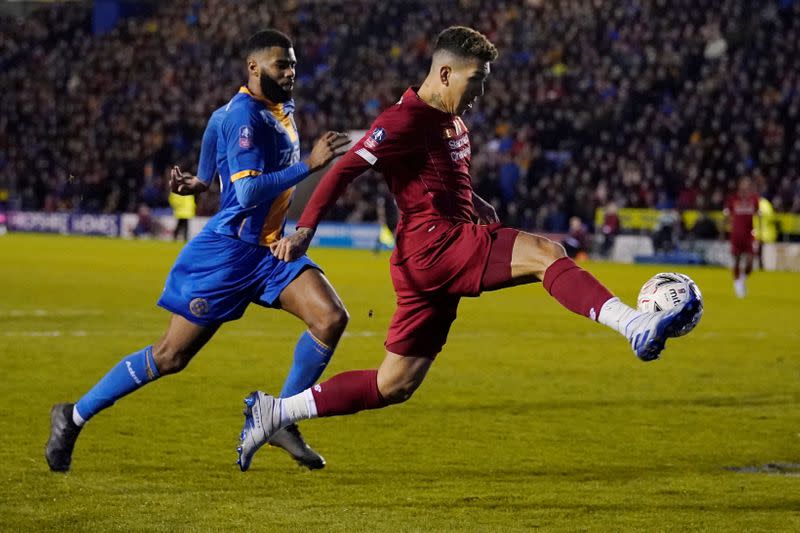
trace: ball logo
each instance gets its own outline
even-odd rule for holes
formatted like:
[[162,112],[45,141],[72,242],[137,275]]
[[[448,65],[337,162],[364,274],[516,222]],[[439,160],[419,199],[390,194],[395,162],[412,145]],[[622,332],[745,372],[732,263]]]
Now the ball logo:
[[202,298],[195,298],[190,302],[189,307],[190,311],[196,316],[200,317],[205,315],[208,311],[208,304],[206,299]]
[[248,125],[240,126],[239,135],[239,144],[241,148],[246,149],[250,149],[253,144],[253,139],[254,135],[252,127]]

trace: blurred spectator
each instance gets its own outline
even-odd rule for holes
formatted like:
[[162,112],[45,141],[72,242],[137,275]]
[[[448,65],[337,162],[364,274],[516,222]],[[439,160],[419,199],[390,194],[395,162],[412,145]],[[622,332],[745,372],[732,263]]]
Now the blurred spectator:
[[714,240],[719,238],[720,232],[717,224],[709,215],[707,211],[701,211],[701,212],[691,230],[691,234],[695,239],[706,240]]
[[158,222],[152,217],[151,212],[148,206],[143,204],[137,209],[137,222],[132,232],[136,238],[150,238],[156,236],[158,232]]
[[[297,121],[304,150],[325,129],[364,129],[409,86],[423,79],[435,34],[452,23],[473,25],[493,39],[501,51],[483,97],[465,119],[471,131],[475,188],[505,216],[551,231],[565,231],[571,215],[592,221],[594,209],[612,200],[620,207],[719,208],[734,185],[729,177],[758,171],[764,176],[764,194],[778,211],[800,213],[800,3],[781,0],[644,0],[620,3],[469,0],[374,2],[366,0],[282,0],[266,3],[255,0],[179,0],[158,2],[152,17],[123,19],[118,27],[100,36],[91,35],[91,6],[83,3],[49,4],[25,19],[0,19],[0,185],[11,189],[15,208],[134,212],[139,204],[166,206],[163,173],[171,163],[196,168],[200,140],[208,115],[232,96],[244,79],[240,48],[243,37],[270,24],[294,36],[298,58]],[[382,180],[372,171],[359,181],[353,194],[343,196],[335,213],[339,219],[376,220],[375,198],[387,194]],[[209,214],[215,210],[213,192],[199,198],[198,213]]]
[[569,231],[567,236],[561,241],[569,257],[579,259],[586,259],[589,249],[589,235],[585,225],[578,217],[571,217],[569,221]]
[[601,227],[602,242],[601,243],[600,254],[604,257],[608,257],[613,247],[616,236],[621,232],[621,224],[616,203],[610,202],[605,206],[603,223]]
[[679,239],[682,235],[682,219],[679,212],[673,208],[660,211],[655,228],[652,235],[653,246],[656,253],[666,253],[676,250]]

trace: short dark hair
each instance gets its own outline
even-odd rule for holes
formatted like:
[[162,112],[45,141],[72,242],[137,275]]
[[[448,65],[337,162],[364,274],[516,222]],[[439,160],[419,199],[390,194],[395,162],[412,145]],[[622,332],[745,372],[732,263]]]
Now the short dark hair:
[[285,34],[275,29],[266,29],[257,32],[249,37],[245,46],[244,53],[245,58],[249,57],[253,53],[263,49],[272,47],[293,48],[292,40]]
[[434,52],[441,50],[445,50],[461,57],[472,58],[476,58],[486,62],[491,62],[497,59],[498,53],[496,48],[485,35],[471,28],[463,26],[453,26],[443,30],[438,36],[434,48]]

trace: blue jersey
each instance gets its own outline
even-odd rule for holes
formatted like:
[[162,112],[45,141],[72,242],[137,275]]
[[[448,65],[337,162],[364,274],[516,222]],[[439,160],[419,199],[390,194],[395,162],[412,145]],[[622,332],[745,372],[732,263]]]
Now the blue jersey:
[[249,243],[265,246],[282,238],[286,215],[294,190],[294,185],[308,175],[308,167],[300,161],[299,136],[292,116],[294,109],[293,101],[277,104],[255,97],[245,86],[227,104],[214,112],[209,120],[203,137],[198,175],[207,185],[218,172],[220,180],[221,192],[219,212],[208,222],[207,229]]
[[218,173],[221,187],[220,210],[207,224],[203,231],[183,248],[171,270],[158,304],[174,313],[203,326],[217,325],[241,317],[249,303],[273,307],[283,290],[307,268],[319,268],[305,255],[292,263],[278,260],[267,246],[281,238],[287,210],[296,184],[309,175],[309,167],[299,160],[298,134],[292,117],[293,103],[276,104],[257,98],[244,87],[225,106],[215,111],[209,120],[202,141],[198,178],[208,185]]

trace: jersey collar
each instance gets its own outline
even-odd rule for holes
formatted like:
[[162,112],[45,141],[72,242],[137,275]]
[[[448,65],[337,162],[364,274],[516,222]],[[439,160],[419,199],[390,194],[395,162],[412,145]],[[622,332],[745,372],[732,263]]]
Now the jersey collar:
[[295,103],[293,99],[287,101],[282,103],[273,103],[265,98],[254,95],[246,86],[241,86],[239,92],[241,94],[245,94],[257,101],[265,105],[271,112],[283,115],[289,115],[293,113],[295,109]]

